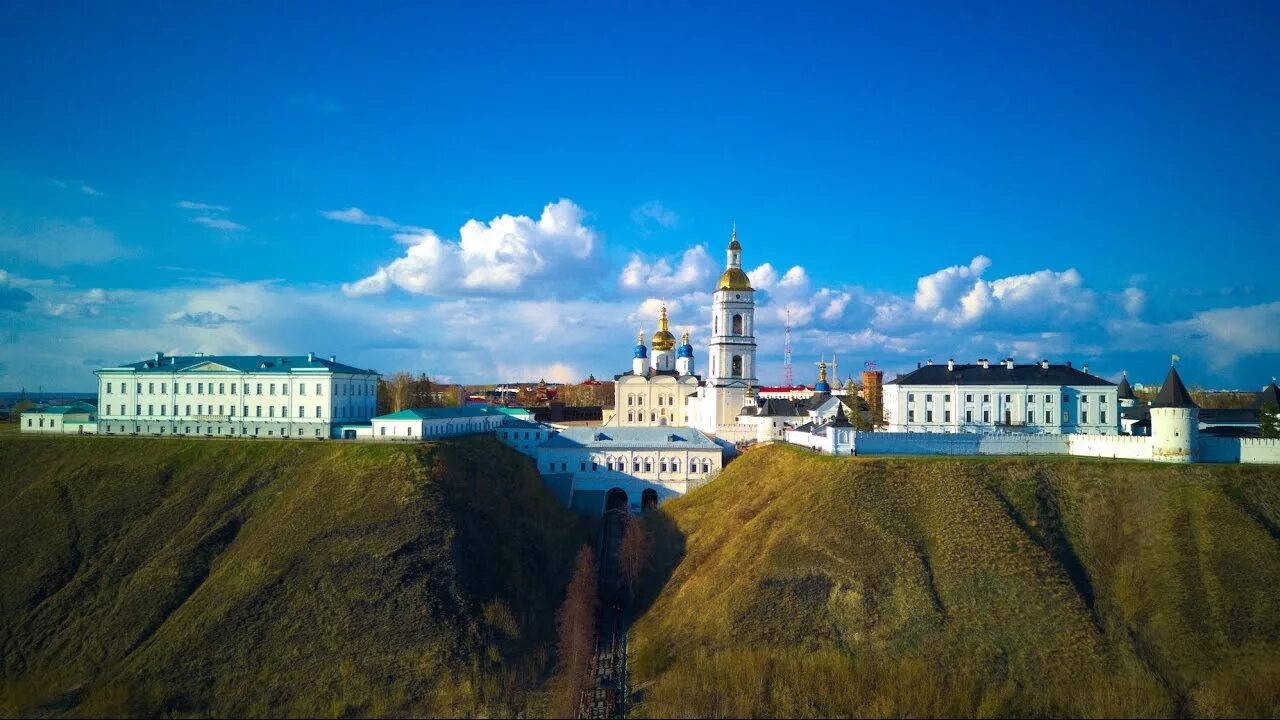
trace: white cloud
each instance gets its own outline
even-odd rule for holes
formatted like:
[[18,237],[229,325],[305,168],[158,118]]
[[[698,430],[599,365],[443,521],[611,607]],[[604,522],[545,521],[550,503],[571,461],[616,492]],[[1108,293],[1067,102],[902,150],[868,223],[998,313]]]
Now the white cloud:
[[90,218],[84,217],[75,222],[60,220],[47,220],[25,231],[14,228],[0,228],[0,252],[7,252],[43,265],[54,267],[103,263],[130,255],[132,250],[121,244],[115,233],[98,225]]
[[538,380],[545,380],[551,383],[578,383],[586,378],[586,374],[574,366],[561,362],[545,365],[516,365],[498,364],[497,369],[497,379],[502,382],[532,382]]
[[182,200],[174,203],[175,207],[183,209],[217,213],[229,211],[229,208],[225,206],[186,200]]
[[191,219],[192,222],[214,229],[228,231],[242,231],[247,229],[245,226],[227,219],[207,216],[198,216]]
[[355,297],[384,293],[396,288],[415,294],[458,295],[510,294],[529,291],[535,287],[553,294],[598,284],[598,275],[593,266],[598,256],[599,236],[594,229],[584,224],[585,212],[569,199],[547,204],[538,220],[522,215],[502,215],[487,222],[471,219],[460,228],[458,241],[444,240],[431,230],[399,234],[397,240],[409,246],[404,255],[359,281],[343,285],[345,294]]
[[628,263],[619,276],[619,285],[623,290],[633,292],[655,292],[673,294],[687,292],[708,287],[717,268],[705,246],[700,244],[685,250],[674,268],[671,260],[665,257],[649,259],[639,253],[633,253]]
[[413,233],[425,232],[422,228],[400,224],[384,216],[370,215],[358,207],[351,207],[341,210],[321,211],[321,215],[327,219],[344,223],[377,227],[390,230]]
[[1142,289],[1135,287],[1127,287],[1122,292],[1122,303],[1125,314],[1132,318],[1137,318],[1142,312],[1145,307],[1146,297],[1146,293]]
[[631,220],[643,230],[647,230],[652,225],[656,225],[662,228],[669,229],[675,227],[679,220],[678,214],[658,201],[654,200],[643,203],[631,211]]

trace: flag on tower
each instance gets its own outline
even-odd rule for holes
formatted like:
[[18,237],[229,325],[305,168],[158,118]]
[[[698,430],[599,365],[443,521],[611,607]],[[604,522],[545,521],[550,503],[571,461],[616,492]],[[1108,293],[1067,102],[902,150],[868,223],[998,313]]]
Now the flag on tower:
[[1172,354],[1172,363],[1176,363],[1176,362],[1180,361],[1180,356],[1176,354]]

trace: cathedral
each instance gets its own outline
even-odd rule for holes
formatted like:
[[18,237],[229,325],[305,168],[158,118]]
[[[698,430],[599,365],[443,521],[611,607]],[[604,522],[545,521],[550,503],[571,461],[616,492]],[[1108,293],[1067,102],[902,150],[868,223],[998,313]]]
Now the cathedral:
[[631,371],[615,376],[615,403],[613,415],[605,420],[606,425],[638,427],[667,426],[689,426],[730,441],[755,437],[755,426],[739,424],[736,419],[744,406],[751,403],[751,389],[756,386],[756,344],[754,336],[755,293],[741,263],[741,247],[734,228],[727,250],[726,267],[719,279],[713,297],[710,328],[709,361],[706,380],[695,374],[694,352],[686,332],[679,346],[669,328],[666,306],[661,309],[658,327],[647,348],[641,333],[634,348]]

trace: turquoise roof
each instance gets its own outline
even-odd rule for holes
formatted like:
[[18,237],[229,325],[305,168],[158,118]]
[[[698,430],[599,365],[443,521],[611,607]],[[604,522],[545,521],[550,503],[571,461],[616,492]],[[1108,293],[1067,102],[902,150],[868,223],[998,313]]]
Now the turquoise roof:
[[562,448],[583,447],[605,449],[721,449],[720,445],[699,430],[688,427],[627,427],[596,426],[567,428],[551,438],[541,446],[547,448]]
[[499,415],[511,417],[516,415],[511,408],[505,408],[486,406],[466,406],[460,407],[412,408],[385,415],[375,417],[374,420],[393,420],[436,419],[467,418],[492,416]]
[[237,372],[272,373],[288,373],[296,371],[321,371],[326,370],[338,373],[377,375],[375,370],[360,368],[314,356],[303,355],[299,356],[261,355],[243,356],[205,355],[201,356],[161,356],[159,360],[152,359],[101,369],[105,371],[132,371],[136,373],[166,373],[191,371],[210,363],[223,366]]
[[40,405],[34,406],[25,411],[27,413],[50,414],[80,414],[87,413],[92,415],[97,413],[97,407],[95,403],[84,401],[76,401],[66,405]]

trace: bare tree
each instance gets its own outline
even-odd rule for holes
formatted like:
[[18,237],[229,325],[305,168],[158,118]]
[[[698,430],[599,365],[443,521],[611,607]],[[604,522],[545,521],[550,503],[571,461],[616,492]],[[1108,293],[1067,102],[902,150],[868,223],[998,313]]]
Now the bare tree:
[[641,577],[651,561],[652,553],[652,542],[642,520],[628,514],[624,519],[623,531],[618,551],[619,578],[633,595]]
[[578,553],[572,575],[566,590],[565,599],[556,616],[558,658],[561,672],[567,682],[557,715],[561,717],[576,717],[579,699],[590,678],[595,630],[595,618],[598,601],[596,557],[590,546],[584,545]]

